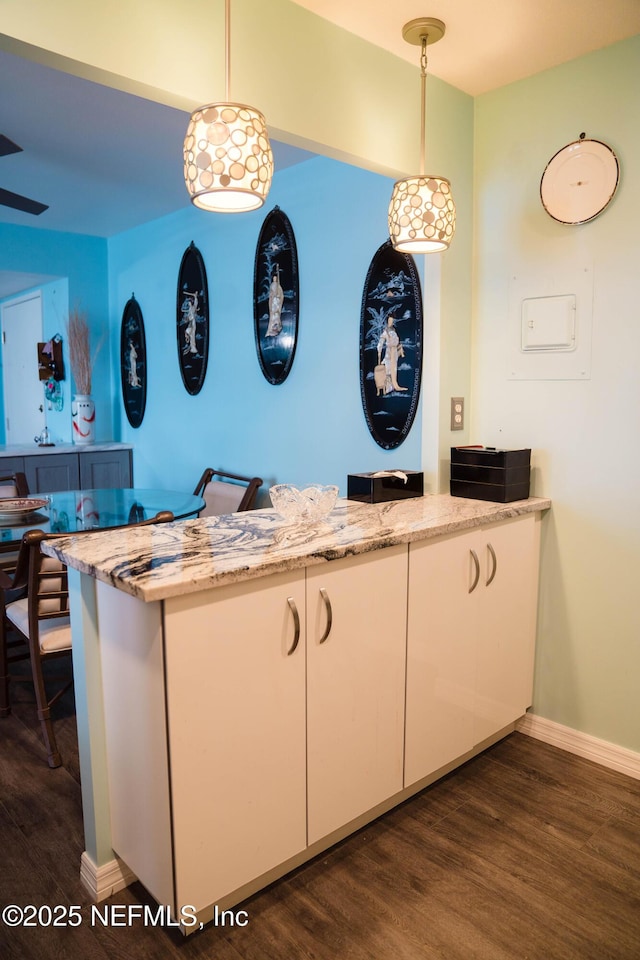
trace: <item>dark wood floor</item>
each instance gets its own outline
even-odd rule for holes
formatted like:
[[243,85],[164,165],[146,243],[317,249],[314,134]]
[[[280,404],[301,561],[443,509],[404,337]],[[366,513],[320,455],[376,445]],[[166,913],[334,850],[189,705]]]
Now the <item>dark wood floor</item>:
[[[79,904],[84,922],[76,928],[10,928],[0,920],[1,960],[55,958],[108,960],[155,958],[214,958],[218,960],[343,960],[629,960],[640,959],[640,783],[516,733],[426,791],[244,904],[250,918],[247,927],[209,927],[185,940],[176,930],[146,927],[139,921],[130,926],[105,928],[90,925],[90,902],[78,880],[83,842],[73,708],[63,707],[56,720],[66,768],[48,770],[26,690],[10,718],[0,720],[0,909],[8,904],[46,906]],[[153,904],[139,884],[111,897],[110,904]]]

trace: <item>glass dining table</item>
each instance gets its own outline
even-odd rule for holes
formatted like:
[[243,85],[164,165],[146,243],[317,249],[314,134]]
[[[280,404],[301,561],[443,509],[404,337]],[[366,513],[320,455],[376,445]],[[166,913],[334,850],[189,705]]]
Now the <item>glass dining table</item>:
[[161,511],[170,511],[176,520],[196,517],[206,504],[201,497],[182,492],[161,489],[123,488],[107,488],[90,490],[60,491],[49,493],[39,493],[25,499],[0,500],[0,542],[5,549],[10,543],[18,543],[29,529],[41,529],[46,532],[63,533],[107,528],[138,523],[151,518]]

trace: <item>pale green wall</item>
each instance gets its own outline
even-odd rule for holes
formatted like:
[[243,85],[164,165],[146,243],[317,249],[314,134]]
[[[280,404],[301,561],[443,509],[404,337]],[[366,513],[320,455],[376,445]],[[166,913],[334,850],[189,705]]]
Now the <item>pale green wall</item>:
[[[475,289],[473,347],[472,442],[533,448],[534,493],[550,496],[554,505],[545,525],[534,712],[544,717],[630,749],[640,750],[640,711],[638,693],[640,670],[640,609],[637,586],[640,569],[640,509],[637,491],[640,472],[640,325],[637,306],[640,301],[640,193],[636,176],[640,165],[640,128],[637,93],[640,88],[640,36],[476,99],[475,164]],[[534,281],[541,289],[553,275],[557,293],[573,293],[586,269],[593,275],[592,357],[589,380],[509,380],[508,341],[516,321],[509,297],[511,278]],[[604,140],[615,150],[622,168],[618,193],[606,211],[592,222],[575,226],[560,225],[546,214],[539,200],[540,176],[552,154],[585,131],[588,137]]]
[[[272,136],[392,176],[417,171],[419,149],[419,67],[359,39],[289,0],[233,0],[231,7],[231,99],[245,100],[264,111]],[[186,110],[224,96],[224,0],[111,0],[103,5],[82,0],[3,0],[0,45],[18,54],[83,77]],[[435,78],[429,78],[429,125],[445,131],[458,123],[455,107],[472,99]],[[430,138],[426,161],[445,170],[450,148],[448,138]],[[441,88],[447,88],[444,116],[439,101]]]
[[[462,102],[449,94],[458,92],[444,85],[438,100],[445,114],[457,117],[456,125],[449,123],[448,130],[443,126],[440,132],[432,126],[433,118],[429,111],[429,141],[434,135],[443,137],[449,149],[446,165],[442,167],[451,181],[457,207],[456,235],[449,250],[443,256],[426,257],[427,278],[435,271],[440,271],[441,302],[439,311],[434,311],[440,318],[438,439],[437,448],[440,491],[449,491],[449,466],[451,446],[470,442],[468,428],[461,432],[450,432],[450,397],[469,397],[471,357],[469,304],[472,296],[473,254],[473,216],[466,211],[473,211],[473,183],[466,175],[469,159],[473,154],[473,100],[469,98]],[[433,445],[425,444],[425,458],[429,456]]]

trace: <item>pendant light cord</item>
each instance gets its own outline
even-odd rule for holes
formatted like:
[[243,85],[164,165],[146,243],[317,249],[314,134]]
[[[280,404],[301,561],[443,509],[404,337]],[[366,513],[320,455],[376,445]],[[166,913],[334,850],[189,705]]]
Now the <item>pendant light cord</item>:
[[421,128],[420,151],[420,176],[425,175],[425,152],[426,130],[426,87],[427,65],[427,34],[421,37],[421,56],[420,60],[421,74]]
[[225,102],[230,102],[230,62],[231,58],[230,51],[230,0],[225,0]]

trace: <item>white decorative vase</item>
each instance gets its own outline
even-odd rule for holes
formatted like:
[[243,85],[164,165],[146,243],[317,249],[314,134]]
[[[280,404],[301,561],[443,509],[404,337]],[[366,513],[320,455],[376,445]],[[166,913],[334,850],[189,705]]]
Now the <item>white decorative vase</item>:
[[71,406],[72,414],[72,420],[73,440],[75,444],[81,445],[92,444],[95,440],[95,403],[90,395],[77,394],[73,397]]

